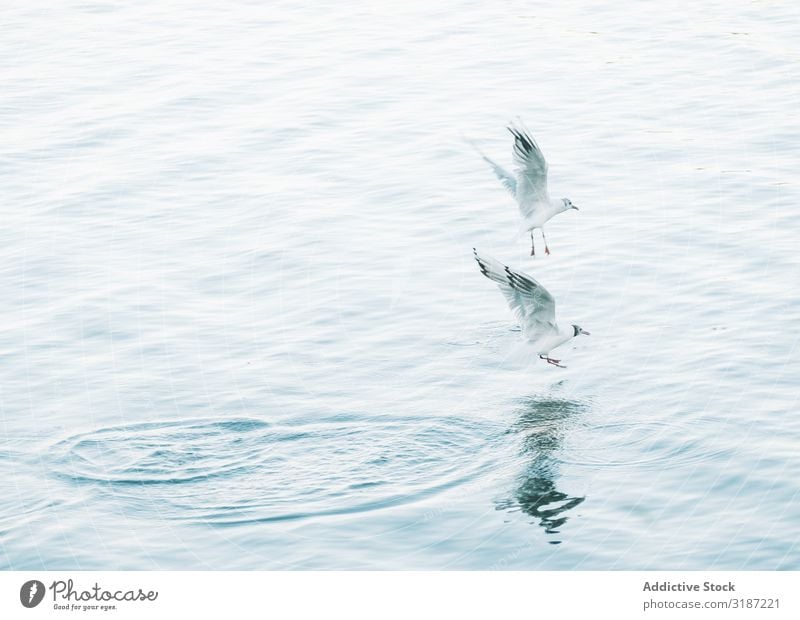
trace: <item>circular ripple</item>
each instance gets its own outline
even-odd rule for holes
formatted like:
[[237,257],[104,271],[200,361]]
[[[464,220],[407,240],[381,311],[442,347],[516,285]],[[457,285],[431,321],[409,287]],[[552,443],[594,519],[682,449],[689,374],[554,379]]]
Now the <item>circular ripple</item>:
[[636,423],[612,423],[589,426],[577,426],[570,431],[567,443],[556,457],[559,462],[567,464],[594,467],[657,467],[662,468],[684,466],[712,459],[726,450],[711,447],[687,425],[659,421]]
[[224,525],[366,511],[416,500],[469,481],[490,464],[486,456],[491,439],[502,436],[495,428],[458,418],[351,418],[340,417],[275,425],[252,419],[179,421],[110,427],[75,436],[57,444],[52,453],[59,471],[72,482],[104,484],[118,499],[132,498],[138,510],[157,511],[162,518],[187,519]]
[[56,457],[66,465],[66,475],[73,480],[77,480],[125,484],[183,483],[242,472],[252,466],[252,459],[269,426],[258,420],[239,419],[223,421],[194,421],[138,424],[105,428],[73,437],[59,443],[54,450]]

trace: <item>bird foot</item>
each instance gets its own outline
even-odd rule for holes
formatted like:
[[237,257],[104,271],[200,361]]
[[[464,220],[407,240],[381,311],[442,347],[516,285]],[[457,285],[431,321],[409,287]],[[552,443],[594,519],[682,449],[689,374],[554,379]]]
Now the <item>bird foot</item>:
[[545,249],[545,254],[550,255],[551,253],[549,249],[550,248],[546,246]]
[[560,364],[560,360],[547,357],[540,355],[539,357],[544,360],[549,364],[562,368],[566,368],[566,366]]

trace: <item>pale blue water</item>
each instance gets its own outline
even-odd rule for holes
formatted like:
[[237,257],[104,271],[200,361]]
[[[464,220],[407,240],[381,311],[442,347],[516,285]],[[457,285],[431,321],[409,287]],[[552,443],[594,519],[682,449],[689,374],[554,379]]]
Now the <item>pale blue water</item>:
[[[22,4],[6,9],[0,31],[0,175],[4,204],[0,243],[3,324],[0,333],[0,566],[7,569],[491,569],[800,569],[800,357],[798,345],[800,74],[797,3],[727,2],[614,8],[608,3],[360,3],[199,3],[177,2]],[[523,116],[550,161],[550,191],[581,206],[547,226],[552,255],[531,260],[513,203],[461,134],[507,166],[511,159],[505,122]],[[526,361],[518,352],[519,333],[499,291],[476,269],[472,246],[533,274],[557,296],[560,319],[593,332],[559,351],[566,370]]]

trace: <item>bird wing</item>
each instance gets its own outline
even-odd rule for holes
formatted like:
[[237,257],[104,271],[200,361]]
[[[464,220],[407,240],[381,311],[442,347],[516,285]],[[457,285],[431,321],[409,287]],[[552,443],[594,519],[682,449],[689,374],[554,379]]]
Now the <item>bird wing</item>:
[[469,141],[483,160],[487,162],[503,185],[511,194],[512,196],[516,197],[517,181],[514,176],[487,156],[471,141]]
[[528,209],[538,202],[548,201],[547,182],[547,175],[548,167],[544,157],[536,142],[520,122],[517,126],[512,123],[507,128],[514,138],[514,143],[512,152],[517,173],[516,196],[524,216],[529,215]]
[[517,317],[522,327],[525,336],[532,339],[552,330],[556,326],[555,319],[555,300],[547,290],[533,278],[523,273],[514,270],[487,256],[481,256],[473,247],[475,258],[483,275],[497,283],[501,291],[506,298],[510,307]]

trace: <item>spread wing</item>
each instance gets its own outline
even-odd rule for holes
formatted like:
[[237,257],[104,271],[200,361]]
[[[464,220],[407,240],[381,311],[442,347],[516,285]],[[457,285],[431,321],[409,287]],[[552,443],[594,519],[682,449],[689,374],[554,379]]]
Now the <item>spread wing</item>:
[[508,129],[514,138],[513,155],[517,176],[517,187],[516,196],[521,208],[525,212],[525,207],[540,201],[548,201],[547,182],[547,174],[548,168],[544,156],[535,141],[521,123],[516,125],[512,123]]
[[483,275],[497,283],[499,287],[519,321],[526,337],[535,338],[555,328],[555,301],[551,294],[533,278],[523,273],[515,271],[492,258],[487,256],[481,256],[473,247],[475,258]]
[[503,185],[511,194],[512,196],[516,196],[517,181],[514,176],[487,156],[471,140],[469,142],[485,162],[486,161]]

